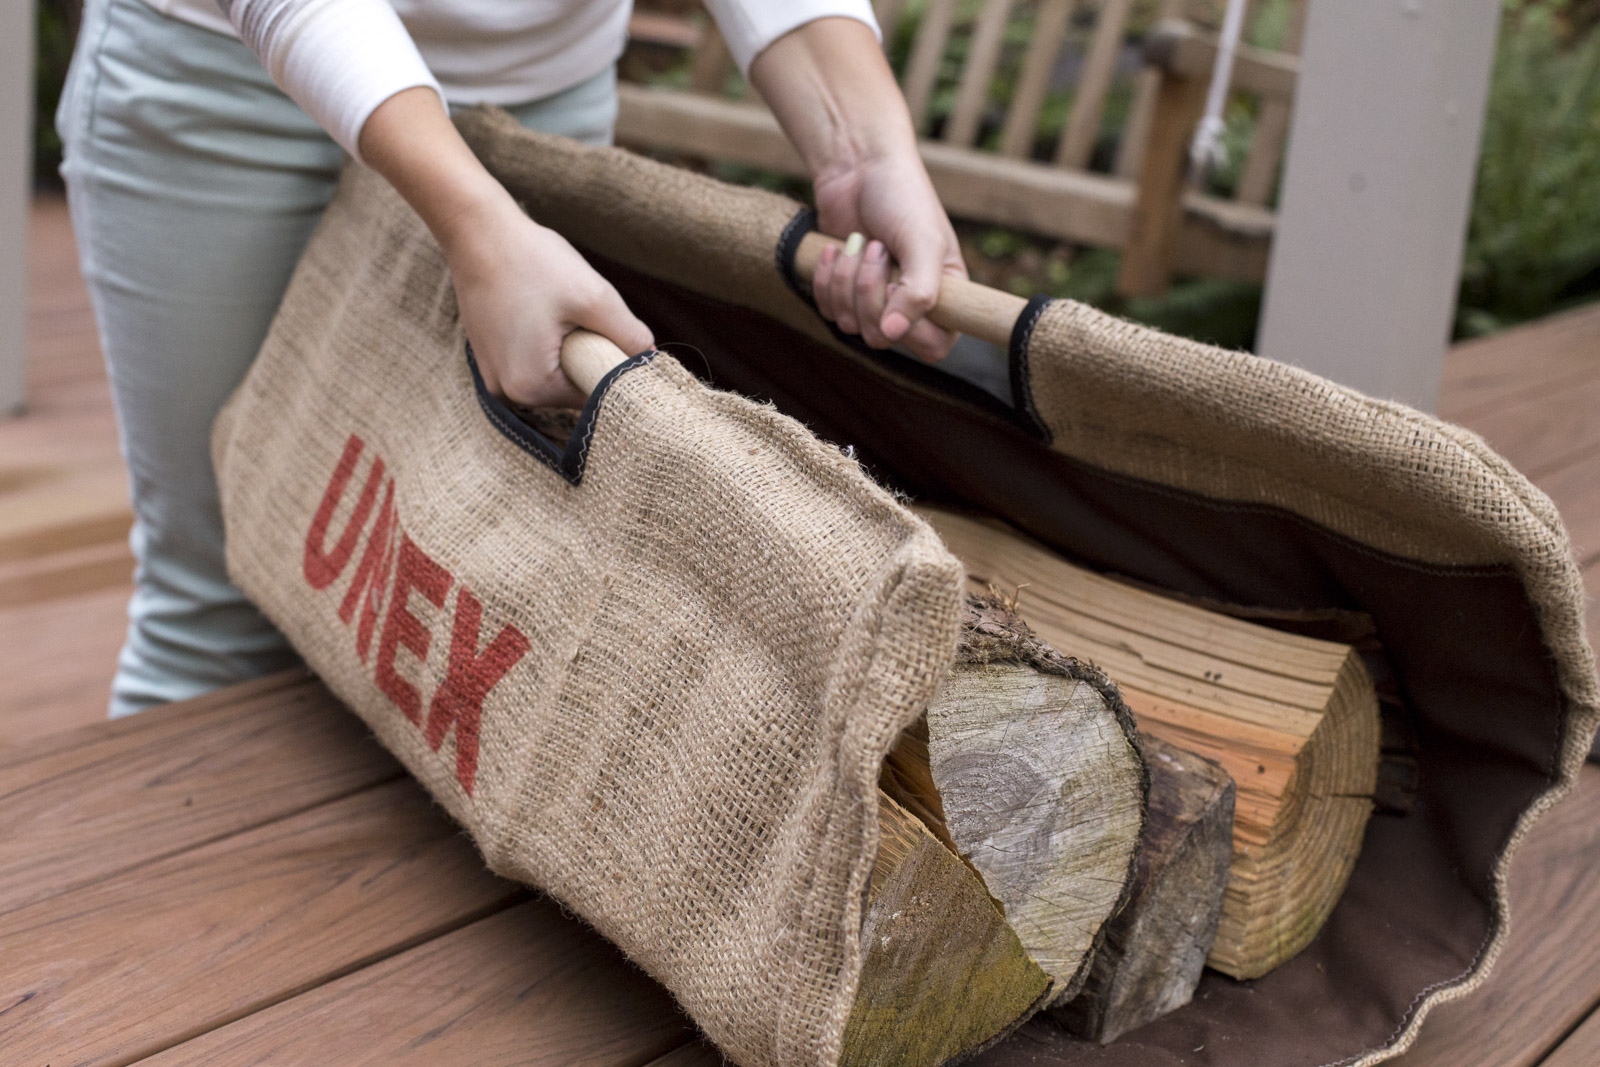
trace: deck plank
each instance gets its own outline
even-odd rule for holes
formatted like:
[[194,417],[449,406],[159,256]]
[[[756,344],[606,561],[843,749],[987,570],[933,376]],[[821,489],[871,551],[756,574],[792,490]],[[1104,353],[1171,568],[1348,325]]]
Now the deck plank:
[[637,969],[599,935],[540,896],[141,1061],[140,1067],[248,1067],[263,1063],[336,1063],[346,1067],[469,1064],[475,1067],[620,1067],[646,1063],[692,1039],[696,1031],[662,988]]
[[1600,377],[1600,302],[1454,346],[1448,355],[1441,375],[1440,416],[1469,426],[1478,414],[1521,400],[1530,400],[1550,395],[1572,385]]
[[1541,1063],[1541,1067],[1593,1067],[1600,1062],[1600,1010],[1593,1013]]
[[0,916],[0,989],[7,1063],[111,1067],[136,1061],[510,906],[524,891],[489,874],[474,849],[418,786],[405,780],[386,784]]
[[42,736],[104,720],[110,697],[110,686],[127,626],[126,609],[132,586],[122,586],[53,600],[0,609],[0,677],[7,681],[0,689],[0,752]]
[[1600,449],[1600,419],[1594,416],[1600,409],[1600,369],[1584,379],[1578,380],[1548,396],[1512,401],[1474,413],[1462,423],[1481,436],[1516,468],[1537,483],[1547,475]]
[[1418,1042],[1409,1053],[1391,1062],[1400,1067],[1533,1067],[1600,1001],[1600,952],[1575,947],[1595,944],[1595,916],[1600,914],[1600,765],[1585,765],[1573,793],[1537,824],[1514,860],[1511,876],[1512,928],[1510,939],[1486,984],[1475,994],[1437,1009],[1424,1023]]
[[0,915],[228,834],[238,833],[402,775],[401,767],[368,736],[365,726],[302,670],[189,706],[177,705],[115,724],[0,753],[0,800],[7,817],[0,825]]

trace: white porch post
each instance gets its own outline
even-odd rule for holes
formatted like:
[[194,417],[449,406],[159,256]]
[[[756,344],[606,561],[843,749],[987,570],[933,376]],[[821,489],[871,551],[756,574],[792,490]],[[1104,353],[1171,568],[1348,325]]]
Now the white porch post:
[[1261,355],[1302,366],[1365,392],[1432,410],[1436,405],[1442,362],[1449,336],[1502,0],[1313,0],[1310,5],[1258,346]]
[[27,374],[26,343],[27,234],[31,181],[35,0],[0,0],[0,419],[18,412],[25,401]]

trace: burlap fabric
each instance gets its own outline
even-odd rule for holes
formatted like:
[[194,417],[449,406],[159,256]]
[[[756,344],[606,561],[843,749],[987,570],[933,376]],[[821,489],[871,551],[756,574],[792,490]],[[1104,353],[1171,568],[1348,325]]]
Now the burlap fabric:
[[617,150],[587,149],[527,133],[488,109],[460,120],[476,151],[540,221],[557,228],[598,261],[661,340],[690,342],[685,364],[725,386],[772,401],[826,439],[851,446],[876,475],[908,493],[998,513],[1079,561],[1247,615],[1372,642],[1368,659],[1396,725],[1415,742],[1419,781],[1415,811],[1373,818],[1356,874],[1322,936],[1299,957],[1254,984],[1208,976],[1192,1005],[1103,1049],[1037,1031],[1024,1052],[991,1051],[984,1063],[1346,1065],[1380,1062],[1409,1046],[1431,1007],[1471,991],[1486,977],[1507,931],[1506,876],[1526,829],[1570,788],[1600,720],[1594,659],[1583,630],[1582,592],[1571,549],[1551,502],[1473,435],[1403,406],[1365,397],[1296,368],[1164,336],[1067,301],[1034,301],[1012,333],[1010,404],[940,374],[854,347],[818,320],[790,266],[795,240],[811,222],[792,200],[727,186]]
[[716,1042],[744,1065],[827,1065],[836,1061],[860,966],[861,907],[877,844],[876,778],[891,740],[925,708],[954,658],[962,572],[934,535],[845,456],[775,410],[705,387],[668,356],[638,356],[601,384],[564,451],[540,444],[479,390],[467,361],[444,262],[421,223],[379,177],[352,167],[300,265],[259,359],[215,426],[230,575],[472,836],[494,871],[548,889],[665,984]]

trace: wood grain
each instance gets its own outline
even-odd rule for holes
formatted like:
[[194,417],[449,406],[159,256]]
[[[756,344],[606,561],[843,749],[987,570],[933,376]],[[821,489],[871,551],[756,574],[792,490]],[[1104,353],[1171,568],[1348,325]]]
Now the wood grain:
[[260,825],[399,776],[401,768],[370,738],[364,725],[300,670],[188,705],[174,705],[99,728],[0,753],[0,798],[8,817],[0,827],[0,913],[7,912],[225,836]]
[[926,507],[916,507],[968,570],[973,585],[1021,589],[1021,614],[1050,645],[1093,661],[1116,681],[1142,729],[1220,764],[1237,782],[1233,864],[1221,926],[1208,964],[1236,977],[1257,977],[1303,948],[1333,909],[1358,854],[1376,780],[1379,734],[1375,691],[1357,652],[1345,645],[1293,635],[1189,605],[1078,568],[1004,524]]
[[320,986],[138,1062],[143,1067],[253,1067],[262,1063],[337,1064],[343,1067],[460,1064],[476,1067],[620,1067],[647,1062],[692,1040],[695,1030],[664,990],[632,965],[609,943],[545,897],[538,897]]
[[926,711],[926,749],[932,778],[954,848],[978,873],[1029,954],[1055,982],[1059,997],[1068,994],[1102,926],[1122,902],[1144,821],[1144,767],[1140,753],[1116,710],[1088,679],[1068,674],[1077,666],[1032,635],[1017,614],[996,597],[969,598],[953,668]]
[[1140,739],[1151,773],[1149,805],[1135,874],[1125,907],[1109,921],[1083,990],[1073,1001],[1053,1008],[1051,1013],[1076,1035],[1105,1044],[1190,1002],[1217,931],[1228,876],[1235,790],[1232,779],[1217,765],[1146,734]]
[[1594,416],[1600,409],[1600,373],[1545,395],[1476,411],[1467,424],[1520,471],[1536,482],[1564,466],[1600,450],[1600,419]]
[[1595,952],[1595,916],[1600,914],[1600,765],[1584,765],[1573,793],[1537,823],[1513,860],[1510,878],[1511,934],[1485,986],[1467,998],[1441,1006],[1428,1016],[1414,1049],[1391,1063],[1401,1067],[1534,1067],[1600,1001],[1600,952]]
[[1541,1063],[1541,1067],[1593,1067],[1600,1062],[1600,1013],[1592,1012],[1588,1018],[1573,1032]]
[[880,842],[861,930],[864,957],[856,999],[845,1027],[840,1067],[936,1067],[985,1045],[1036,1010],[1051,987],[1050,977],[1032,961],[975,874],[943,845],[919,821],[879,791]]
[[419,788],[408,781],[379,786],[0,916],[6,1058],[13,1063],[108,1065],[133,1062],[508,906],[522,891],[488,874],[476,852]]

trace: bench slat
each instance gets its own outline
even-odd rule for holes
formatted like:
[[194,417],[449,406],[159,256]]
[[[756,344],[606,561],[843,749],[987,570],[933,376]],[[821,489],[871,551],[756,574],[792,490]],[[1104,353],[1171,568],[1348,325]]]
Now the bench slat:
[[[1286,100],[1270,98],[1263,101],[1239,182],[1235,198],[1242,203],[1266,206],[1273,190],[1286,143],[1292,105]],[[1307,7],[1306,0],[1294,0],[1283,46],[1284,53],[1298,54],[1301,48]]]
[[1058,166],[1079,169],[1087,169],[1098,136],[1106,97],[1115,73],[1133,0],[1106,0],[1101,8],[1064,134],[1059,143],[1055,161]]
[[690,1041],[695,1030],[664,990],[624,959],[620,952],[546,898],[540,896],[215,1030],[140,1062],[140,1067],[248,1067],[267,1062],[407,1065],[470,1064],[474,1067],[619,1067],[646,1062]]
[[997,66],[1012,5],[1011,0],[987,0],[979,16],[963,70],[954,107],[943,134],[943,140],[949,144],[967,147],[974,145],[988,100],[989,87]]
[[1039,8],[1000,139],[1000,154],[1020,159],[1029,157],[1036,137],[1037,126],[1054,68],[1061,51],[1072,12],[1078,0],[1044,0]]
[[951,31],[956,0],[930,0],[914,40],[911,54],[903,81],[905,95],[914,127],[921,133],[925,130],[930,102],[939,74],[946,45]]
[[215,839],[254,827],[402,775],[398,764],[369,737],[365,726],[302,669],[196,701],[49,738],[0,754],[0,802],[8,815],[0,829],[0,914]]
[[[414,783],[392,782],[0,916],[0,1004],[6,1005],[4,1041],[8,1063],[127,1064],[509,906],[524,891],[489,874],[469,842]],[[198,740],[180,742],[191,754]]]

